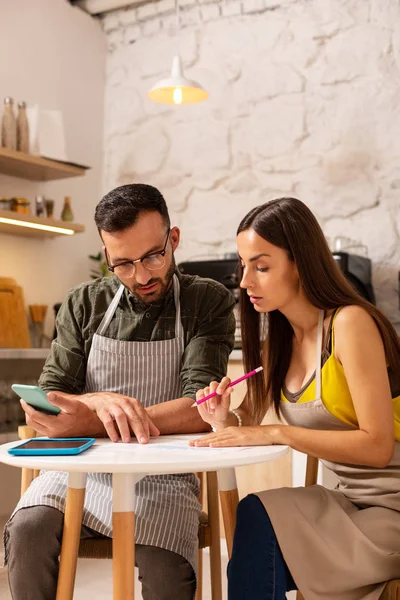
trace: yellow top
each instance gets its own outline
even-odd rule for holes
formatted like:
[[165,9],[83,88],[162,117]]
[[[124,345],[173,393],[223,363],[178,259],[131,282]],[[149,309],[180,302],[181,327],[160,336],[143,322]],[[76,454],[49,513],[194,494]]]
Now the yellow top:
[[[336,359],[334,349],[334,323],[337,313],[336,313],[331,324],[331,352],[321,370],[321,399],[326,409],[335,417],[341,421],[354,427],[358,427],[358,422],[357,417],[343,367],[340,362]],[[315,376],[296,401],[299,403],[304,403],[316,400],[316,383]],[[392,398],[394,415],[395,439],[400,442],[400,395]],[[285,402],[289,402],[282,389],[281,394],[281,400]]]

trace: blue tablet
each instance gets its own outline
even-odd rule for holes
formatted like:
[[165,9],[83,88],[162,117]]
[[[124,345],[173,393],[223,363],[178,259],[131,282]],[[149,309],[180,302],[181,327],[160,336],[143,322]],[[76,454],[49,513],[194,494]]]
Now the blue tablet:
[[96,442],[95,438],[50,438],[44,437],[42,438],[33,438],[22,443],[8,450],[9,454],[16,456],[33,455],[31,456],[56,455],[76,455],[83,452],[92,446]]

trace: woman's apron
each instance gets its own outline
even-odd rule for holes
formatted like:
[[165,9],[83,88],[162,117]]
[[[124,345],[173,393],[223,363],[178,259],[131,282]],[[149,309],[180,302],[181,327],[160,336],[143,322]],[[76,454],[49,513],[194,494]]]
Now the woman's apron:
[[[305,488],[284,488],[265,491],[258,494],[270,518],[285,560],[296,584],[306,600],[378,600],[387,580],[400,578],[400,444],[395,441],[395,452],[390,465],[384,469],[320,461],[338,476],[339,482],[333,491],[318,485]],[[281,402],[282,415],[289,425],[319,430],[347,430],[354,429],[330,414],[324,405],[321,396],[321,359],[324,313],[320,310],[317,339],[316,388],[317,398],[313,401],[302,403]]]
[[[173,280],[174,298],[176,310],[175,337],[169,340],[146,342],[132,342],[120,341],[105,337],[105,333],[118,305],[124,289],[121,284],[93,338],[87,365],[85,392],[110,391],[137,398],[146,407],[180,397],[182,392],[180,375],[184,345],[184,334],[180,314],[180,288],[178,278],[174,275]],[[192,566],[196,573],[197,567],[198,530],[200,509],[198,481],[194,474],[176,474],[172,475],[147,476],[135,485],[135,543],[164,548],[183,556]],[[111,473],[89,473],[87,479],[83,524],[106,536],[112,537],[112,484]],[[40,505],[50,506],[64,512],[68,480],[68,474],[64,472],[42,471],[39,477],[34,480],[18,504],[12,516],[22,508]],[[5,565],[7,561],[7,527],[5,533]]]

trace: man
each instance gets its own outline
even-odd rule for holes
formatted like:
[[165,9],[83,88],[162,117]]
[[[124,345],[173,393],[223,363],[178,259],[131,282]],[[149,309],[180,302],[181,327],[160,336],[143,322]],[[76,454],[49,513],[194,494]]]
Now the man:
[[[41,434],[51,436],[108,436],[114,441],[130,442],[132,434],[144,445],[151,435],[208,431],[208,427],[191,407],[197,390],[224,376],[234,337],[233,301],[228,291],[217,282],[180,274],[175,265],[174,252],[179,245],[180,229],[171,226],[166,204],[159,191],[148,185],[134,184],[119,187],[107,194],[96,207],[95,221],[102,239],[108,267],[115,276],[82,284],[70,292],[57,317],[57,335],[39,382],[51,401],[63,410],[58,416],[45,415],[22,402],[28,424]],[[199,508],[197,478],[192,474],[147,477],[136,485],[136,558],[144,600],[192,600],[194,596]],[[6,559],[9,566],[9,581],[13,600],[54,600],[55,596],[67,480],[66,473],[45,471],[35,480],[20,501],[5,529]],[[112,536],[111,477],[106,474],[89,474],[84,509],[82,536]]]

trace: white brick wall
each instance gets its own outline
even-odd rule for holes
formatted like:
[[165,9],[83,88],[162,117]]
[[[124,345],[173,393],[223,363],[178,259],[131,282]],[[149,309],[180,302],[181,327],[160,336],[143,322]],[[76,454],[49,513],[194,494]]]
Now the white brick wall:
[[160,14],[173,11],[175,10],[175,0],[160,0],[160,1],[156,3],[156,10],[158,14]]
[[149,36],[153,35],[153,36],[158,32],[159,32],[161,27],[161,23],[159,20],[153,19],[154,20],[149,20],[144,22],[142,26],[142,34],[145,36]]
[[130,44],[134,42],[140,38],[142,34],[142,33],[141,29],[139,25],[135,24],[136,25],[131,25],[124,28],[124,41],[126,44]]
[[214,20],[220,17],[220,8],[218,5],[212,4],[208,4],[210,5],[205,5],[201,7],[200,12],[202,22],[206,22],[210,20]]
[[156,4],[154,3],[150,3],[144,5],[137,8],[137,16],[138,20],[143,20],[156,16],[157,14]]
[[106,189],[131,181],[146,181],[160,187],[170,205],[173,221],[183,228],[178,260],[200,255],[219,255],[235,249],[234,232],[239,221],[250,207],[283,194],[299,196],[315,211],[329,239],[342,234],[367,246],[374,263],[374,281],[379,305],[400,325],[397,295],[397,275],[400,263],[400,113],[397,102],[400,85],[400,3],[396,0],[191,0],[181,0],[181,52],[186,75],[201,82],[210,94],[208,101],[200,105],[173,107],[152,104],[145,93],[158,79],[168,76],[175,48],[175,21],[173,0],[161,1],[108,14],[102,21],[109,45],[105,132]]
[[224,3],[222,6],[222,14],[224,17],[228,17],[232,16],[239,15],[242,13],[242,0],[232,0],[232,1],[228,3]]
[[111,16],[117,13],[119,17],[119,23],[122,27],[123,28],[132,24],[136,23],[138,19],[137,11],[134,7],[133,9],[129,9],[124,11],[115,12],[111,13]]
[[117,11],[109,13],[103,18],[103,22],[102,22],[105,33],[108,33],[118,28],[120,24],[120,16]]
[[246,13],[254,13],[263,11],[266,7],[266,3],[265,0],[244,0],[243,3],[243,12]]

